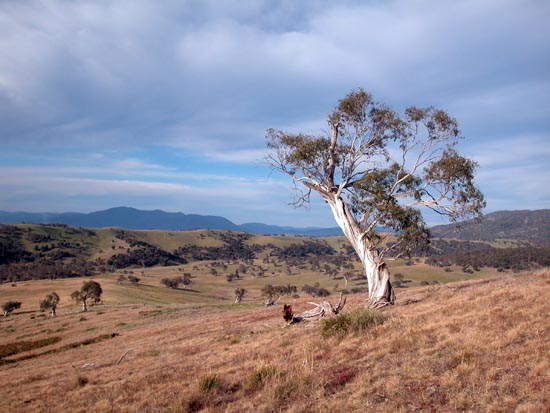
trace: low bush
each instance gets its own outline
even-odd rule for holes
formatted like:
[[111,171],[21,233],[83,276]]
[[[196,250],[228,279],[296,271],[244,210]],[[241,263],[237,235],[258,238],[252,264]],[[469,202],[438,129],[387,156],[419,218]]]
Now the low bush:
[[254,371],[250,376],[248,380],[248,386],[253,389],[263,386],[270,377],[274,376],[278,372],[274,366],[266,366]]
[[342,337],[351,333],[359,334],[367,331],[371,328],[383,324],[387,321],[388,317],[387,315],[378,310],[369,310],[358,310],[351,312],[343,313],[331,318],[323,319],[321,327],[321,336],[324,338],[335,337]]
[[214,375],[207,375],[201,378],[199,382],[199,388],[202,392],[207,393],[211,392],[211,391],[220,387],[221,383],[220,379],[217,375],[213,374]]

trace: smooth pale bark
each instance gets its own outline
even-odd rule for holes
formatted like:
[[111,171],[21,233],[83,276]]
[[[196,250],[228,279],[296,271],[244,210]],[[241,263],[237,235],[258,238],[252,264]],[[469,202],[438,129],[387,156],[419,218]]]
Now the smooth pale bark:
[[387,266],[384,261],[380,259],[378,251],[362,231],[344,202],[337,194],[328,194],[323,197],[329,205],[337,223],[344,233],[358,255],[363,265],[368,282],[369,296],[369,307],[373,308],[377,308],[392,304],[394,304],[395,298],[393,290],[390,281],[390,274]]
[[87,312],[87,306],[85,298],[82,302],[82,312]]

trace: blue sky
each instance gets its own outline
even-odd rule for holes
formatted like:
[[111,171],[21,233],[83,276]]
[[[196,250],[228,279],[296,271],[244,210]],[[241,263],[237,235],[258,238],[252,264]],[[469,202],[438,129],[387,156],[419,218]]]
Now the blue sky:
[[[543,0],[426,1],[418,0],[360,1],[138,1],[35,1],[3,0],[0,6],[0,210],[41,212],[92,211],[122,205],[140,208],[226,216],[236,223],[253,222],[299,226],[335,226],[327,207],[316,198],[308,210],[291,208],[292,187],[287,177],[272,173],[264,161],[266,128],[321,134],[326,127],[326,116],[341,97],[359,86],[372,93],[376,99],[400,110],[410,105],[442,107],[459,120],[464,137],[459,150],[479,162],[477,183],[487,197],[487,212],[505,209],[535,209],[550,208],[550,2]],[[428,216],[433,224],[443,222]]]

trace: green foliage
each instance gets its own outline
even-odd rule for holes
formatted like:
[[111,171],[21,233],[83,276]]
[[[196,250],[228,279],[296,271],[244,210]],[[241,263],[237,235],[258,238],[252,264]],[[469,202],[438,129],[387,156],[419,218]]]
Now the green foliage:
[[[367,238],[371,250],[382,247],[381,240],[374,232],[377,226],[394,229],[398,240],[388,248],[408,254],[414,249],[427,247],[430,234],[418,208],[427,207],[454,221],[480,216],[485,203],[483,196],[473,183],[475,162],[461,156],[453,149],[460,136],[457,121],[445,112],[431,107],[425,108],[410,107],[402,114],[374,101],[371,95],[360,88],[341,99],[335,109],[328,117],[329,132],[324,136],[308,136],[269,129],[267,133],[268,159],[273,168],[291,176],[295,182],[302,182],[306,189],[302,191],[298,188],[296,206],[308,202],[312,192],[316,192],[329,203],[343,202],[346,219]],[[383,255],[388,250],[380,250]]]
[[327,318],[322,320],[321,331],[322,338],[337,337],[342,337],[351,333],[359,334],[364,333],[373,327],[384,324],[388,319],[387,315],[378,310],[358,310],[346,313],[342,313],[334,317]]
[[71,294],[71,299],[76,302],[81,302],[83,305],[83,311],[87,311],[87,306],[88,300],[93,303],[97,303],[101,301],[102,290],[101,286],[98,282],[94,281],[84,281],[82,286],[80,290],[73,291]]
[[55,311],[58,304],[60,300],[60,298],[58,294],[54,292],[51,293],[46,295],[44,299],[40,301],[40,307],[41,311],[50,310],[52,310],[52,313],[55,314]]

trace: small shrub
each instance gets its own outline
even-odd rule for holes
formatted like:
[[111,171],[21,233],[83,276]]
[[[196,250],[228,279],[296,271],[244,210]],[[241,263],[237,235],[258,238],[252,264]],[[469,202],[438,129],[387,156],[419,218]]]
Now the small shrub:
[[211,392],[211,391],[220,387],[221,383],[220,379],[219,378],[216,374],[210,374],[212,375],[207,375],[201,378],[199,382],[199,388],[202,392],[207,393]]
[[335,337],[342,337],[353,332],[357,334],[363,333],[367,331],[371,328],[383,324],[388,318],[388,316],[377,310],[359,310],[353,312],[340,314],[334,317],[328,318],[323,321],[321,328],[321,336],[324,338]]
[[81,376],[77,376],[75,384],[76,387],[79,388],[83,387],[90,382],[89,381],[86,377]]
[[263,386],[269,378],[275,375],[277,371],[274,366],[265,366],[253,372],[250,376],[248,382],[249,387],[254,389]]

